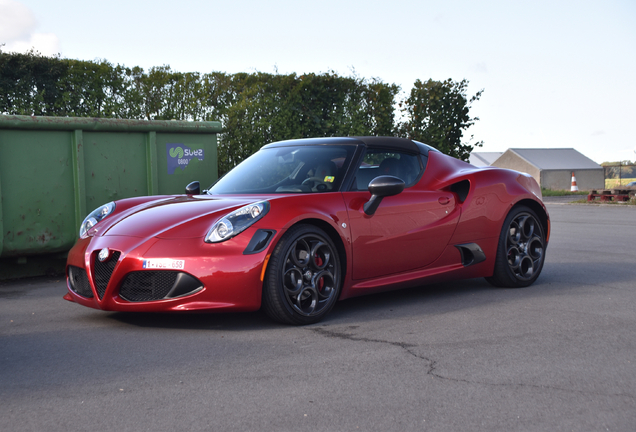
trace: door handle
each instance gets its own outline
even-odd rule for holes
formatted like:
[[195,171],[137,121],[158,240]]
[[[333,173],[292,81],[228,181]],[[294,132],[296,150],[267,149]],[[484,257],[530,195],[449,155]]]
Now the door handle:
[[442,205],[447,205],[450,201],[451,200],[447,197],[443,196],[438,199],[438,202]]

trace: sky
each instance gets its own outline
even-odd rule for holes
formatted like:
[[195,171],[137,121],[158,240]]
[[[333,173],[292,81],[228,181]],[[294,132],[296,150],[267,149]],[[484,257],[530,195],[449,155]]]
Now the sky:
[[4,52],[24,52],[32,47],[44,54],[84,60],[104,59],[112,63],[147,68],[166,65],[179,72],[213,72],[322,73],[332,71],[344,76],[355,75],[401,86],[404,98],[416,80],[469,80],[468,97],[483,89],[482,98],[474,103],[469,114],[479,119],[464,138],[485,143],[475,151],[504,151],[509,148],[574,148],[596,162],[636,159],[635,119],[636,115],[636,0],[536,0],[531,2],[508,0],[398,0],[388,1],[363,0],[232,0],[228,1],[202,0],[175,2],[127,0],[92,1],[80,0],[0,0],[0,43]]

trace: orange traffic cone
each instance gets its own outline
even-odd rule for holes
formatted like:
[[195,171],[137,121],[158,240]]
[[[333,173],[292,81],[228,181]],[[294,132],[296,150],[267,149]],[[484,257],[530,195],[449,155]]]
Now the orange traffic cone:
[[579,190],[577,185],[576,178],[574,174],[574,172],[572,172],[571,187],[571,192],[578,192]]

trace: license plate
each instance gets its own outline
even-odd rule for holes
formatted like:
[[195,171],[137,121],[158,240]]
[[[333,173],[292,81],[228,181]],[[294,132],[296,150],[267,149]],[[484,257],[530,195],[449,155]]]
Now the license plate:
[[185,262],[184,260],[162,259],[150,259],[146,260],[143,260],[143,268],[153,269],[184,269]]

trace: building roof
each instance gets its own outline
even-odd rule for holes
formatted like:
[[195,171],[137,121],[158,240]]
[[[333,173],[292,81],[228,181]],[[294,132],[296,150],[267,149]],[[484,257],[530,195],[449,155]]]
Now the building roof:
[[469,159],[469,163],[477,167],[489,166],[504,153],[502,152],[471,152]]
[[542,170],[562,170],[585,169],[602,169],[602,167],[598,164],[573,148],[511,148],[507,150],[512,152],[525,160],[532,165]]

